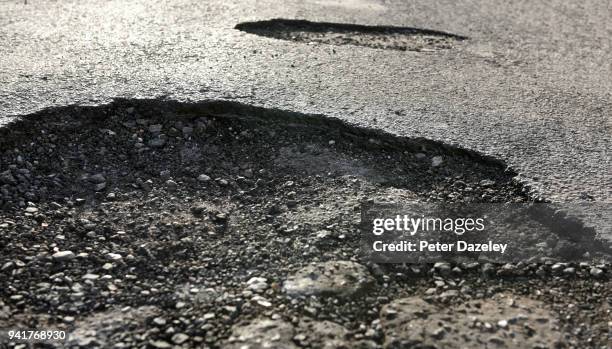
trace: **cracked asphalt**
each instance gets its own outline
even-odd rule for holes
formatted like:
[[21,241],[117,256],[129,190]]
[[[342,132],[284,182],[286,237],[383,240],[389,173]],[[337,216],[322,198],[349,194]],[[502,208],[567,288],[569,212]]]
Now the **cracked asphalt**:
[[[403,136],[428,138],[475,150],[504,160],[543,196],[554,201],[612,201],[611,135],[612,131],[612,41],[611,7],[606,2],[528,1],[390,1],[360,0],[338,1],[238,1],[27,1],[0,2],[0,124],[50,106],[106,104],[116,98],[163,98],[185,101],[212,99],[232,100],[253,105],[336,117],[359,125],[382,129]],[[451,49],[433,52],[395,51],[343,45],[310,44],[272,39],[234,30],[237,23],[281,18],[369,25],[392,25],[438,30],[469,37]]]

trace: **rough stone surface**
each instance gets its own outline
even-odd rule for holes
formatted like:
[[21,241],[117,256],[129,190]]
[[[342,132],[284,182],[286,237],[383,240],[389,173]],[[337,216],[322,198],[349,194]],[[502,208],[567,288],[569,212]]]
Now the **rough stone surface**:
[[118,335],[118,330],[124,330],[135,325],[143,325],[148,317],[150,317],[157,313],[159,309],[152,306],[143,306],[143,307],[127,309],[110,309],[106,311],[91,314],[87,316],[81,317],[75,321],[74,325],[67,335],[67,344],[82,347],[98,347],[103,346],[110,341],[112,336]]
[[298,342],[302,345],[307,345],[313,348],[330,349],[338,349],[351,348],[358,349],[375,348],[377,343],[367,340],[357,340],[350,338],[350,331],[343,326],[330,321],[316,321],[307,320],[300,322],[297,331],[301,336]]
[[253,349],[297,349],[298,347],[293,343],[292,339],[294,335],[294,328],[291,324],[281,320],[257,319],[251,323],[244,325],[239,325],[233,328],[232,335],[223,347],[227,349],[242,349],[246,348]]
[[295,326],[291,323],[281,320],[275,320],[258,318],[247,324],[236,325],[232,330],[232,334],[223,347],[230,349],[259,349],[270,348],[289,349],[307,346],[313,348],[328,349],[365,348],[375,348],[377,344],[368,340],[355,340],[350,338],[350,331],[339,324],[329,321],[315,321],[311,319],[305,319]]
[[398,299],[385,306],[381,311],[381,322],[385,337],[384,348],[405,348],[409,347],[422,348],[447,348],[451,349],[488,347],[501,348],[563,348],[564,339],[554,314],[541,302],[523,297],[499,294],[491,299],[470,301],[453,307],[444,307],[433,305],[418,297]]
[[299,270],[285,281],[284,286],[284,290],[290,295],[302,296],[313,295],[328,295],[342,297],[349,297],[364,292],[373,284],[373,280],[366,267],[355,262],[343,261],[330,261],[330,262],[311,264]]

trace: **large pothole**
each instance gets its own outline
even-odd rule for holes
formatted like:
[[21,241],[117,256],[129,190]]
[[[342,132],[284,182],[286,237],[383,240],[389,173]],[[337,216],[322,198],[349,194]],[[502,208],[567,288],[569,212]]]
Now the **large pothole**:
[[[98,107],[66,107],[39,112],[0,130],[0,262],[4,288],[0,289],[0,327],[45,326],[64,328],[78,335],[95,332],[95,314],[102,312],[113,314],[125,307],[156,306],[155,314],[126,331],[104,329],[102,338],[75,338],[76,343],[126,344],[147,343],[152,345],[205,343],[216,348],[229,335],[232,325],[264,316],[296,323],[311,318],[342,324],[355,337],[382,343],[383,335],[376,319],[382,306],[400,295],[431,295],[432,280],[426,277],[428,266],[396,266],[384,268],[361,261],[376,282],[358,296],[324,297],[297,296],[283,291],[283,283],[294,273],[310,263],[324,261],[359,261],[359,204],[369,201],[521,202],[529,200],[503,163],[472,152],[421,139],[408,139],[356,127],[329,118],[258,108],[229,102],[183,103],[131,100]],[[491,285],[474,275],[471,281],[457,281],[443,281],[439,291],[470,286],[464,295],[483,298],[497,291],[486,289]],[[506,285],[502,289],[530,290],[541,286],[537,283]],[[592,321],[603,318],[606,310],[598,305],[591,309]],[[585,291],[609,292],[592,285],[582,285]],[[571,283],[559,283],[559,287],[573,287]]]
[[457,42],[467,39],[463,36],[434,30],[405,27],[385,26],[373,26],[339,23],[315,22],[303,20],[273,19],[271,20],[239,23],[235,28],[242,31],[262,36],[285,40],[310,43],[319,43],[337,45],[352,45],[383,49],[426,52],[452,48]]
[[149,195],[157,190],[184,197],[185,191],[229,204],[233,197],[253,197],[265,199],[265,208],[287,206],[286,195],[296,197],[289,206],[299,206],[301,190],[305,188],[321,199],[327,198],[337,201],[335,196],[325,192],[367,198],[402,195],[427,200],[494,202],[523,201],[528,200],[502,162],[465,150],[422,139],[407,139],[349,126],[335,119],[269,110],[222,102],[195,104],[162,103],[150,101],[141,103],[135,107],[123,108],[117,104],[96,108],[60,108],[28,117],[0,131],[2,152],[0,207],[6,210],[26,208],[28,202],[67,201],[71,204],[86,207],[107,202],[120,202],[128,196]]

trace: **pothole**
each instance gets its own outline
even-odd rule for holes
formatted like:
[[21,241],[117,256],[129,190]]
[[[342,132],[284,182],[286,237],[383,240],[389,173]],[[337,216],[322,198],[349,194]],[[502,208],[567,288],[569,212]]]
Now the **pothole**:
[[[165,103],[154,101],[134,101],[135,106],[121,108],[125,101],[98,108],[82,107],[52,109],[23,119],[1,130],[0,207],[7,211],[27,209],[28,202],[65,202],[85,208],[108,202],[122,202],[126,195],[143,195],[150,198],[158,189],[175,197],[183,191],[213,190],[216,195],[202,194],[218,201],[227,196],[247,196],[251,193],[267,192],[266,199],[286,204],[277,198],[298,195],[297,190],[309,188],[322,198],[336,199],[333,193],[368,197],[367,192],[383,196],[404,196],[428,200],[504,202],[528,200],[520,187],[513,182],[514,173],[506,171],[504,163],[470,151],[423,139],[400,138],[384,133],[351,126],[330,118],[257,108],[230,102],[210,102],[198,104]],[[345,182],[339,192],[335,181]],[[232,207],[226,199],[223,206]],[[37,212],[25,211],[36,217]]]
[[463,36],[434,30],[405,27],[385,26],[370,26],[353,24],[318,22],[303,20],[274,19],[264,21],[246,22],[236,25],[235,29],[262,36],[299,42],[328,44],[335,45],[352,45],[383,49],[426,52],[452,48],[457,42],[467,39]]
[[[122,100],[100,107],[66,107],[42,111],[0,129],[0,274],[6,286],[0,289],[0,327],[6,327],[18,313],[22,326],[35,327],[44,313],[46,323],[69,330],[95,313],[154,305],[160,310],[145,322],[115,336],[107,333],[92,342],[111,341],[129,346],[145,342],[157,347],[172,343],[206,344],[215,347],[230,336],[232,326],[264,316],[288,320],[313,318],[343,325],[352,336],[381,344],[384,339],[375,321],[383,304],[405,293],[425,295],[431,284],[426,267],[401,265],[385,268],[371,264],[361,269],[376,280],[365,295],[348,299],[289,296],[282,286],[291,275],[310,263],[324,261],[359,261],[359,205],[368,201],[522,202],[530,200],[504,163],[470,151],[422,139],[410,139],[348,125],[336,119],[254,107],[230,102],[207,102],[192,104],[152,100]],[[485,282],[477,277],[454,286]],[[471,297],[486,297],[476,289]],[[515,285],[523,292],[527,286]]]

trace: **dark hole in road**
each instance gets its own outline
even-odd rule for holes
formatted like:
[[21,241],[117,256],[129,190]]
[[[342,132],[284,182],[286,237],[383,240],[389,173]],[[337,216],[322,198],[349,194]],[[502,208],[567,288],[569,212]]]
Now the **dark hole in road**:
[[264,21],[246,22],[236,25],[235,29],[262,36],[285,40],[301,42],[312,42],[336,45],[350,45],[363,46],[372,48],[408,51],[433,51],[452,48],[454,43],[468,39],[464,36],[433,30],[406,27],[384,26],[371,26],[351,24],[318,22],[303,20],[273,19]]
[[[254,318],[275,309],[285,318],[304,318],[304,309],[312,306],[310,298],[289,299],[279,286],[293,271],[312,261],[357,260],[359,241],[359,204],[365,201],[442,200],[449,202],[524,202],[530,199],[503,162],[474,152],[424,139],[413,139],[353,126],[332,118],[256,107],[230,102],[183,103],[154,100],[121,100],[99,107],[73,106],[43,110],[0,129],[0,276],[8,287],[0,289],[0,298],[8,301],[9,324],[0,316],[0,327],[32,327],[56,323],[65,316],[77,316],[75,337],[87,342],[79,333],[90,333],[98,343],[118,342],[126,336],[125,328],[100,327],[99,318],[136,317],[117,309],[145,306],[148,319],[131,325],[128,337],[170,340],[162,319],[199,318],[209,313],[204,327],[200,322],[167,321],[177,330],[217,342],[229,337],[233,323]],[[326,310],[318,316],[354,329],[377,318],[377,308],[400,293],[422,294],[431,286],[425,270],[401,265],[376,269],[388,276],[379,277],[367,297],[344,302],[320,297],[316,306]],[[267,279],[267,291],[255,297],[243,292],[245,282],[255,275]],[[160,331],[148,332],[149,326],[156,326]]]
[[[1,168],[0,207],[8,210],[23,207],[29,201],[33,202],[81,197],[87,201],[103,199],[92,191],[97,188],[99,193],[112,191],[111,183],[126,184],[129,189],[133,180],[207,174],[214,178],[231,177],[226,187],[241,186],[239,181],[245,181],[246,188],[254,185],[260,172],[268,178],[294,180],[311,180],[319,175],[340,180],[351,177],[378,187],[402,189],[414,196],[432,200],[501,202],[527,199],[520,186],[513,182],[514,172],[508,170],[502,161],[468,150],[421,138],[401,138],[379,131],[349,125],[335,118],[253,107],[237,103],[216,101],[191,104],[150,100],[135,100],[132,107],[125,107],[127,100],[100,107],[67,107],[47,110],[24,118],[0,130]],[[103,172],[105,180],[92,176]],[[125,108],[134,108],[134,113],[125,113]],[[484,186],[479,184],[483,179],[490,183]],[[461,190],[467,186],[475,190]]]

